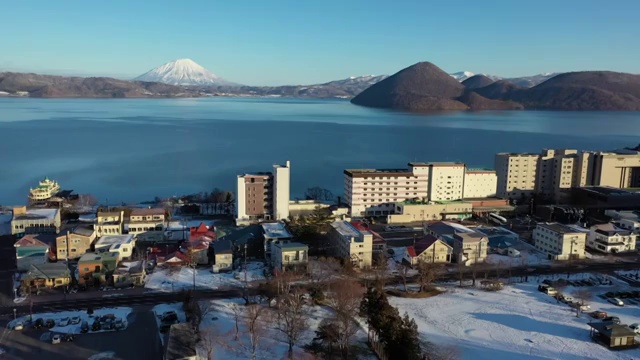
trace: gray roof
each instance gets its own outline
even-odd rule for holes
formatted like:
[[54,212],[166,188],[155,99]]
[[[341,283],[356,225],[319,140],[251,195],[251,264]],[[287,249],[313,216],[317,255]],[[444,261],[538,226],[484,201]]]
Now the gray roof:
[[70,271],[67,265],[61,261],[57,263],[32,264],[29,270],[25,275],[25,279],[48,279],[63,278],[70,277]]
[[232,253],[232,244],[230,240],[226,239],[220,239],[212,244],[213,249],[215,254],[228,254]]
[[273,244],[283,249],[294,250],[303,250],[307,251],[308,250],[308,246],[304,244],[296,242],[286,242],[282,243],[279,243]]
[[629,328],[628,326],[620,324],[616,324],[611,322],[594,322],[589,324],[592,328],[596,330],[601,334],[606,336],[610,338],[615,337],[634,337],[635,335],[634,331]]
[[191,358],[195,357],[197,355],[196,350],[196,337],[189,323],[180,323],[178,324],[171,325],[164,360],[175,360]]

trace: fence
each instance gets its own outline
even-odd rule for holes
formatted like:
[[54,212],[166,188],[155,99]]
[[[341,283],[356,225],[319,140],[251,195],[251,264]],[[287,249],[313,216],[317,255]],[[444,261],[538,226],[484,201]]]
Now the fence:
[[375,353],[380,360],[388,360],[389,358],[386,353],[384,347],[383,343],[379,341],[379,339],[378,335],[374,330],[370,329],[368,331],[368,343],[371,348]]

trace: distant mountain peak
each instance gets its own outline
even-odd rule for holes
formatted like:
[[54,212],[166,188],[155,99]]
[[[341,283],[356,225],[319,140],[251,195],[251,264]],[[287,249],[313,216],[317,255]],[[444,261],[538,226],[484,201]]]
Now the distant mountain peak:
[[198,64],[190,58],[183,58],[168,62],[149,71],[133,79],[138,81],[153,82],[157,82],[174,85],[197,85],[201,86],[218,85],[230,85],[233,84],[219,77],[212,72]]
[[477,74],[467,71],[459,71],[461,72],[457,72],[449,74],[451,76],[455,79],[461,82]]

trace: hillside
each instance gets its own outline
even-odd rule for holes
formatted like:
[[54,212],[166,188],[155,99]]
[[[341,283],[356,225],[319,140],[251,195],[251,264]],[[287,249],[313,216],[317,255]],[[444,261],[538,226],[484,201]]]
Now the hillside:
[[370,107],[395,109],[409,111],[461,110],[465,110],[469,107],[456,99],[464,93],[464,86],[434,64],[427,62],[421,62],[406,68],[368,88],[351,100],[353,104]]
[[197,94],[180,87],[164,84],[145,82],[135,82],[103,77],[90,77],[86,78],[43,75],[28,73],[15,73],[0,73],[0,90],[13,95],[22,92],[31,97],[60,98],[75,97],[98,98],[137,98],[160,97],[178,97],[197,96]]
[[494,81],[494,80],[484,75],[480,74],[479,75],[475,75],[461,82],[462,85],[467,89],[472,89],[481,88],[489,85],[495,82]]
[[537,109],[560,110],[626,111],[640,111],[640,75],[603,71],[589,71],[585,72],[575,72],[560,74],[530,89],[509,94],[506,98],[522,103],[526,108]]
[[526,90],[521,87],[514,84],[507,80],[500,80],[487,85],[487,86],[474,89],[474,93],[475,92],[489,99],[508,99],[515,93],[519,91]]
[[482,96],[472,91],[468,91],[460,97],[458,99],[459,101],[464,103],[468,106],[470,110],[520,110],[524,109],[523,105],[513,101],[509,100],[501,100],[489,99]]

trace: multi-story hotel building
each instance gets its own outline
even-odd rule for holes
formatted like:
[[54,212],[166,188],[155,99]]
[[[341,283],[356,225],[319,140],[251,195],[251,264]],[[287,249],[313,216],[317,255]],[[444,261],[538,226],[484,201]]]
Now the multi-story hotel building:
[[165,210],[162,208],[150,208],[146,209],[133,209],[130,215],[128,225],[127,223],[128,233],[133,235],[136,239],[144,241],[158,241],[163,240],[165,227]]
[[612,152],[581,152],[571,149],[545,149],[539,154],[515,153],[500,153],[496,155],[495,164],[498,179],[497,196],[504,198],[515,198],[533,193],[556,196],[574,187],[591,186],[605,186],[620,188],[640,187],[640,152],[631,150],[623,150]]
[[350,169],[344,170],[344,188],[345,200],[351,208],[351,216],[368,216],[389,215],[394,213],[396,203],[416,199],[434,202],[456,200],[468,197],[478,198],[494,196],[496,192],[495,181],[495,172],[488,170],[467,170],[464,163],[428,163],[410,162],[407,169]]
[[265,220],[280,220],[289,218],[290,182],[290,161],[287,161],[285,165],[273,165],[274,172],[264,172],[244,174],[237,177],[236,210],[236,224],[240,225]]

